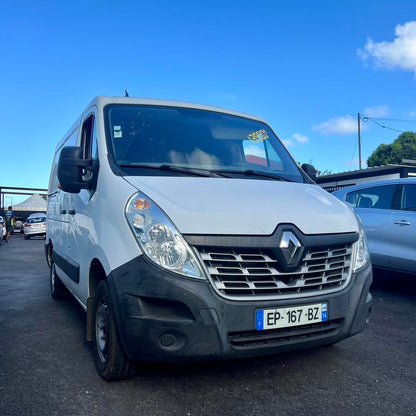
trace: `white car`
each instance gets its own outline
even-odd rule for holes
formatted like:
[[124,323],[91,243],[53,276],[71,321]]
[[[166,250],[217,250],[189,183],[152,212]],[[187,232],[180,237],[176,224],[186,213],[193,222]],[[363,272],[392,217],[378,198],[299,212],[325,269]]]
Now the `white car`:
[[29,215],[29,216],[24,224],[23,228],[25,239],[30,239],[30,237],[39,236],[46,236],[46,213],[34,213]]
[[0,233],[0,244],[2,239],[3,240],[5,238],[6,234],[6,228],[4,219],[0,215],[0,228],[1,226]]

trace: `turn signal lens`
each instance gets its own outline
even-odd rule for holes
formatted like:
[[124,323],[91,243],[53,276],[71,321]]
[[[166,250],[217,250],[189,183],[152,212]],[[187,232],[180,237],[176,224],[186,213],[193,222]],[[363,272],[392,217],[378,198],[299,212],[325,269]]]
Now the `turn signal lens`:
[[134,201],[134,205],[136,209],[140,210],[144,210],[149,209],[150,205],[149,201],[148,201],[145,199],[139,198]]

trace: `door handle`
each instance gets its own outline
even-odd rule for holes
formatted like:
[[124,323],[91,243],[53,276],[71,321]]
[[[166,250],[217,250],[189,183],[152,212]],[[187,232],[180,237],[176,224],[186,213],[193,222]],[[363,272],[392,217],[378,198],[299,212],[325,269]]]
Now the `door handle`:
[[399,221],[395,221],[394,224],[399,225],[411,225],[411,222],[406,220],[397,220]]
[[60,210],[60,214],[65,214],[68,212],[64,209],[62,210]]
[[73,215],[75,215],[76,211],[73,209],[72,209],[68,211],[68,214]]

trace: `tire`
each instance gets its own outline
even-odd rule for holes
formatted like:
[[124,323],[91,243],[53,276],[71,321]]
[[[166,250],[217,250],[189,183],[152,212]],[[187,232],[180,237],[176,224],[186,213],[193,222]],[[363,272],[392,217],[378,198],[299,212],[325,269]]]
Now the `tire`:
[[29,240],[30,238],[30,237],[26,235],[24,236],[25,240]]
[[136,374],[137,370],[136,364],[130,361],[125,355],[120,343],[114,313],[113,304],[107,282],[101,280],[97,288],[93,303],[92,317],[93,321],[93,353],[97,371],[102,378],[108,381],[119,380],[129,378]]
[[53,262],[50,269],[50,289],[51,295],[53,299],[58,300],[63,298],[66,296],[67,292],[66,288],[57,275],[56,270],[55,264]]
[[24,231],[23,230],[23,222],[19,220],[16,220],[14,223],[14,229],[18,232]]
[[50,244],[48,244],[46,251],[46,261],[49,268],[53,267],[52,266],[53,260],[53,252],[52,245]]

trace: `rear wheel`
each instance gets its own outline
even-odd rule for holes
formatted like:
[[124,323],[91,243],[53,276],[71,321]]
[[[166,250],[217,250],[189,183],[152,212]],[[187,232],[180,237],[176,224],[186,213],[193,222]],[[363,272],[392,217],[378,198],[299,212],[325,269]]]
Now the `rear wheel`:
[[66,294],[66,289],[64,285],[59,278],[56,273],[56,268],[54,263],[52,263],[50,270],[50,289],[52,298],[56,300],[64,298]]
[[137,366],[126,357],[120,343],[115,320],[113,304],[107,282],[103,281],[99,283],[94,299],[92,315],[93,317],[93,353],[97,371],[101,377],[108,381],[113,380],[119,380],[131,377],[137,372]]

